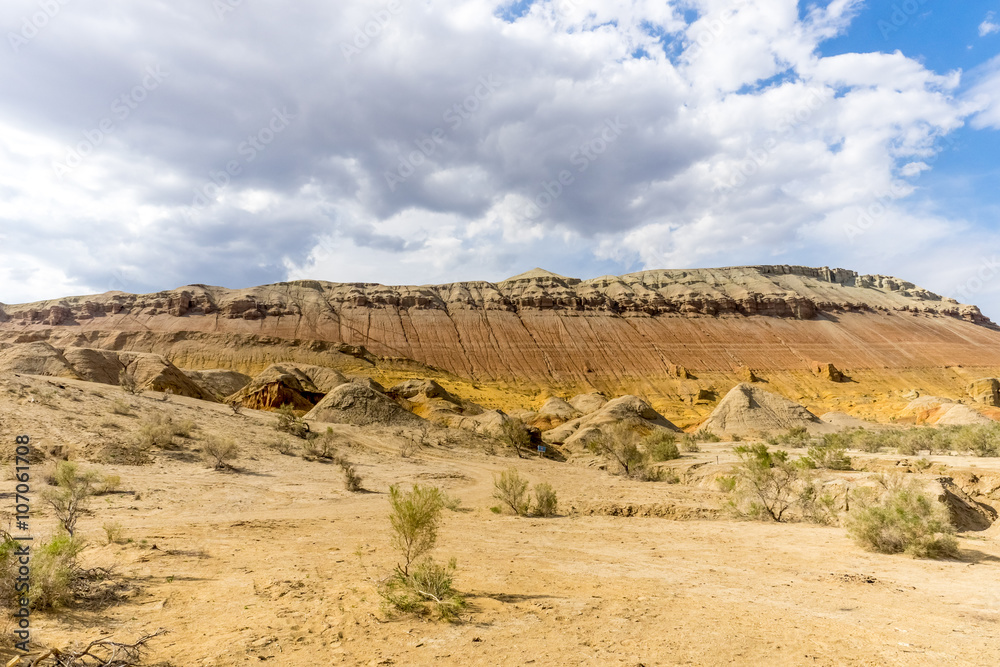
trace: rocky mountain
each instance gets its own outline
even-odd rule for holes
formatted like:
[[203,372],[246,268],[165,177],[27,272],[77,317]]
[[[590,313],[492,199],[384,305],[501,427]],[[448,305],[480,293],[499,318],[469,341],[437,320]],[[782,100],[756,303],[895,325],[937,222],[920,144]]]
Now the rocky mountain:
[[810,407],[820,406],[870,417],[880,409],[866,407],[888,399],[905,406],[903,393],[915,390],[958,398],[976,379],[1000,375],[1000,330],[976,308],[935,294],[904,280],[837,269],[784,266],[756,266],[714,269],[661,270],[580,280],[537,269],[498,283],[483,281],[421,286],[295,281],[238,290],[196,284],[145,296],[115,292],[18,305],[0,304],[0,345],[43,340],[60,349],[81,347],[161,354],[181,369],[229,369],[252,375],[281,360],[320,365],[378,377],[391,386],[408,366],[494,394],[474,397],[482,404],[500,406],[512,392],[527,409],[536,392],[631,394],[643,396],[658,409],[674,404],[673,415],[706,416],[715,402],[739,381],[757,380]]

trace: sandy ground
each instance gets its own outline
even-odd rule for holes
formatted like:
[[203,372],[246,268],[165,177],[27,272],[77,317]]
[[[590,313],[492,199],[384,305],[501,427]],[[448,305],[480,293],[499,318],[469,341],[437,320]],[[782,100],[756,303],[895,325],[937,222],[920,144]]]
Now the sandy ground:
[[[134,416],[108,415],[111,403],[124,395],[114,387],[20,376],[0,382],[0,439],[28,432],[42,449],[62,444],[74,459],[96,458],[104,442],[127,439],[154,410],[196,420],[199,426],[177,451],[155,452],[151,465],[81,464],[121,476],[123,492],[95,498],[77,530],[91,542],[83,557],[87,566],[115,565],[118,576],[133,588],[125,599],[108,606],[78,605],[32,618],[35,646],[64,646],[110,632],[123,641],[164,627],[169,633],[152,641],[147,664],[175,665],[515,665],[1000,665],[1000,530],[963,534],[961,560],[929,561],[863,552],[837,527],[728,521],[714,517],[722,496],[704,485],[629,482],[592,467],[492,456],[457,445],[427,447],[404,459],[393,430],[334,426],[344,454],[357,465],[366,492],[346,493],[338,466],[277,453],[266,446],[277,437],[272,413],[232,414],[227,407],[176,397],[160,403],[154,394],[128,398]],[[435,557],[458,560],[456,587],[468,596],[469,606],[458,623],[435,622],[411,616],[389,618],[380,605],[375,583],[397,563],[390,544],[387,489],[392,484],[434,484],[462,501],[461,511],[446,511]],[[490,512],[493,474],[512,465],[533,482],[548,481],[558,493],[562,516],[548,519],[507,517]],[[199,443],[214,433],[237,439],[243,451],[236,473],[211,471],[198,457]],[[716,444],[676,462],[679,469],[726,464],[732,445]],[[120,521],[132,543],[104,545],[102,524]],[[999,470],[998,460],[935,457],[946,465]],[[605,515],[626,507],[658,507],[665,519]],[[40,538],[53,530],[53,518],[36,503],[33,533]],[[10,494],[15,482],[3,479],[0,492]],[[0,655],[4,662],[15,653],[6,647]]]

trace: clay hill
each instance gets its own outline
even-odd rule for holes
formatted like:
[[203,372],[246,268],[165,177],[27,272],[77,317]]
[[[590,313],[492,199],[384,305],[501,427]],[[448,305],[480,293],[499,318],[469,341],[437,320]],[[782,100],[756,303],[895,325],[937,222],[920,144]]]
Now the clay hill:
[[[580,417],[564,399],[599,392],[610,399],[632,394],[684,429],[704,421],[738,383],[746,383],[794,401],[820,417],[831,410],[882,422],[899,416],[915,398],[928,395],[966,405],[979,414],[1000,404],[1000,330],[974,306],[960,304],[899,279],[836,269],[784,266],[759,266],[715,269],[650,271],[581,281],[537,269],[504,281],[413,286],[297,281],[237,290],[195,284],[146,296],[115,292],[18,305],[0,304],[0,368],[112,383],[122,367],[135,366],[148,386],[218,400],[243,390],[248,404],[267,406],[294,393],[305,410],[347,377],[366,377],[390,387],[412,378],[435,379],[456,400],[424,395],[417,400],[427,412],[452,412],[457,417],[479,417],[478,409],[531,410],[550,429]],[[280,364],[325,368],[327,377],[285,371]],[[552,397],[563,401],[541,410]],[[276,364],[251,386],[246,383]]]

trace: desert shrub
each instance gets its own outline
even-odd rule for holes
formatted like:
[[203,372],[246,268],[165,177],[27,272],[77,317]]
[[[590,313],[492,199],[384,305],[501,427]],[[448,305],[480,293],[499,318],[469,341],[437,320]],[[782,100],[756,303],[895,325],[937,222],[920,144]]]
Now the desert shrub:
[[846,453],[844,447],[817,445],[809,448],[807,459],[817,468],[842,471],[851,470],[852,460]]
[[304,455],[310,458],[327,459],[331,460],[337,458],[337,450],[335,444],[335,435],[332,427],[328,427],[326,432],[318,437],[308,438],[303,446]]
[[124,536],[124,528],[119,522],[107,522],[102,525],[105,532],[106,540],[106,544],[122,544],[127,541]]
[[21,543],[6,535],[0,545],[0,597],[5,605],[12,608],[19,607],[21,596],[25,595],[31,608],[37,610],[51,609],[65,605],[72,600],[74,584],[79,580],[81,573],[77,563],[77,558],[84,545],[82,541],[65,533],[61,533],[31,548],[31,564],[27,591],[23,592],[16,589],[19,564],[17,553]]
[[537,516],[546,517],[554,516],[557,512],[558,506],[557,495],[554,489],[547,483],[539,483],[534,486],[535,500],[536,500],[534,512]]
[[980,457],[995,457],[1000,455],[1000,435],[997,428],[990,425],[969,425],[961,428],[953,437],[951,441],[954,449],[961,452],[968,452]]
[[822,486],[812,481],[803,484],[800,488],[796,501],[801,510],[803,518],[808,521],[825,525],[833,525],[839,523],[840,511],[840,504],[835,494],[825,490]]
[[362,490],[362,479],[357,473],[353,464],[343,457],[337,459],[337,463],[341,466],[346,490],[353,493]]
[[695,443],[716,443],[721,442],[722,438],[707,428],[703,428],[690,435]]
[[466,605],[464,597],[454,589],[453,584],[457,563],[453,557],[447,565],[442,565],[428,557],[413,565],[411,574],[406,574],[397,569],[381,586],[379,592],[386,604],[390,609],[407,613],[421,613],[433,609],[441,620],[453,620]]
[[277,410],[278,418],[277,423],[275,427],[278,431],[288,433],[296,437],[306,439],[309,433],[309,426],[301,417],[297,416],[294,410],[290,404],[284,404]]
[[148,449],[152,447],[158,447],[162,449],[172,449],[174,445],[175,426],[170,416],[162,413],[154,413],[144,420],[140,427],[138,443],[141,448]]
[[185,419],[178,422],[174,422],[170,421],[172,429],[172,434],[175,436],[191,439],[195,430],[197,429],[197,425],[192,419]]
[[597,436],[591,440],[588,446],[591,451],[600,455],[613,465],[619,473],[631,478],[643,481],[657,481],[659,477],[659,470],[650,467],[650,455],[638,447],[639,437],[635,431],[627,421],[615,424],[601,427]]
[[846,524],[848,532],[857,544],[867,550],[885,554],[905,553],[918,558],[934,558],[953,557],[958,554],[958,546],[946,507],[931,496],[920,491],[916,486],[909,484],[887,489],[878,497],[868,497],[857,503],[847,515]]
[[131,406],[126,401],[119,399],[115,399],[112,404],[111,409],[112,413],[121,416],[130,416],[133,414]]
[[764,444],[738,446],[734,450],[739,460],[729,487],[730,497],[729,508],[739,515],[760,520],[782,521],[786,513],[796,501],[798,495],[796,487],[801,475],[801,468],[790,460],[787,452],[780,450],[772,451]]
[[236,460],[239,455],[239,447],[231,440],[227,440],[214,437],[206,439],[203,445],[202,451],[204,459],[216,470],[232,469],[232,466],[230,462]]
[[229,406],[233,414],[237,416],[241,414],[244,406],[242,402],[238,399],[234,399],[227,402],[228,407]]
[[283,439],[272,441],[268,446],[269,448],[283,455],[295,456],[296,445]]
[[501,472],[498,476],[494,476],[494,489],[493,496],[501,505],[510,509],[519,517],[527,514],[530,503],[528,495],[528,481],[521,477],[515,469],[512,468]]
[[673,433],[664,430],[655,432],[643,438],[642,443],[643,447],[649,454],[653,461],[660,462],[677,459],[681,456],[677,444],[677,436]]
[[902,433],[900,439],[897,452],[902,455],[915,455],[925,450],[932,452],[938,448],[936,429],[928,428],[912,428]]
[[112,494],[118,491],[121,485],[121,478],[117,475],[105,475],[100,477],[93,490],[93,494],[98,496]]
[[132,395],[140,395],[143,391],[140,385],[135,374],[134,369],[122,369],[119,374],[119,385],[125,393]]
[[51,506],[61,526],[71,538],[74,534],[75,527],[79,518],[86,509],[90,498],[93,494],[95,485],[99,479],[99,475],[94,471],[81,472],[76,464],[64,461],[58,464],[54,473],[57,488],[44,491],[42,495],[44,501]]
[[686,453],[697,453],[702,451],[698,443],[693,440],[695,439],[687,437],[690,434],[687,434],[681,438],[680,450]]
[[402,566],[397,566],[404,574],[408,574],[410,565],[433,548],[437,539],[437,531],[443,506],[443,495],[437,487],[422,487],[415,484],[410,492],[402,492],[396,484],[390,487],[390,521],[393,532],[393,543],[404,559]]
[[505,445],[513,449],[519,458],[523,458],[524,453],[530,448],[530,435],[526,427],[520,420],[510,418],[502,422],[500,429],[500,434],[498,439]]

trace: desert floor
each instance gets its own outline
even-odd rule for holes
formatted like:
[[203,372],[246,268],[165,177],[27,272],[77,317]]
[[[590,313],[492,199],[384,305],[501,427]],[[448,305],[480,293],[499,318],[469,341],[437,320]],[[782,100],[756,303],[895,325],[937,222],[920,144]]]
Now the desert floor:
[[[342,452],[358,466],[365,492],[347,493],[338,466],[279,453],[267,446],[278,439],[273,413],[248,411],[236,416],[225,406],[176,397],[162,403],[154,393],[125,397],[118,387],[13,375],[0,380],[0,435],[6,443],[25,432],[40,449],[60,448],[83,467],[122,477],[121,492],[94,498],[77,531],[91,543],[83,555],[85,566],[112,566],[127,589],[118,601],[108,605],[82,604],[32,617],[35,647],[69,645],[109,633],[124,641],[163,627],[168,633],[151,641],[147,664],[192,665],[525,665],[1000,665],[1000,529],[961,535],[961,560],[931,561],[867,553],[854,545],[842,528],[797,523],[769,524],[726,520],[718,510],[722,497],[701,475],[732,460],[731,443],[711,444],[672,463],[687,481],[680,484],[630,482],[593,467],[485,453],[462,444],[460,434],[401,457],[406,432],[333,425]],[[446,511],[434,557],[458,561],[457,585],[470,604],[456,624],[409,616],[390,618],[381,607],[376,585],[398,560],[390,542],[387,490],[396,484],[434,484],[462,501],[460,511]],[[95,464],[105,443],[126,440],[156,411],[196,422],[193,438],[178,438],[178,451],[154,451],[151,465]],[[545,519],[493,514],[493,474],[511,465],[534,483],[548,481],[558,493],[561,516]],[[198,444],[211,435],[231,436],[242,448],[236,471],[215,472],[200,459]],[[38,499],[52,460],[35,465],[33,531],[37,539],[54,531],[54,519]],[[1000,470],[998,460],[930,457],[950,469]],[[120,521],[131,543],[105,545],[103,523]],[[15,481],[5,471],[0,491],[12,511]],[[890,469],[902,457],[860,455]],[[109,414],[114,400],[129,403],[131,415]],[[6,641],[0,659],[16,655]]]

